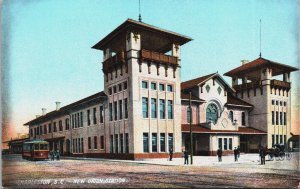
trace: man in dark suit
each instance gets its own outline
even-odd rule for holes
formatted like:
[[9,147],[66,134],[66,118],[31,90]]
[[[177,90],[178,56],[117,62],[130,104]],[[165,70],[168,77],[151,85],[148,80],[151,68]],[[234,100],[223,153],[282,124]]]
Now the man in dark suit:
[[222,160],[222,150],[219,148],[217,151],[218,161],[221,162]]
[[238,153],[238,149],[237,151],[236,146],[234,150],[234,155],[235,161],[238,161],[238,157],[237,159]]
[[187,165],[189,164],[188,159],[189,155],[187,151],[184,151],[184,164],[188,164]]

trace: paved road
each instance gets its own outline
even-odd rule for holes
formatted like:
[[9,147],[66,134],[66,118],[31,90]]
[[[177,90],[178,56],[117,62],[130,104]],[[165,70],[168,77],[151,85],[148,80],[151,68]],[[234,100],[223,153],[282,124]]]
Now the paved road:
[[[231,188],[250,187],[267,188],[284,188],[288,187],[297,188],[300,180],[299,171],[286,169],[280,169],[280,166],[263,166],[256,163],[234,164],[222,164],[215,166],[205,166],[159,165],[122,161],[92,160],[86,160],[66,159],[59,161],[36,161],[38,162],[23,160],[20,156],[12,155],[3,156],[3,176],[2,174],[3,181],[2,185],[7,187],[32,188],[50,187],[53,188],[105,188],[109,187],[116,188],[134,187],[135,188],[147,187],[164,188],[182,188],[201,187],[222,188],[226,187]],[[267,162],[269,165],[274,164],[279,164],[275,162]]]

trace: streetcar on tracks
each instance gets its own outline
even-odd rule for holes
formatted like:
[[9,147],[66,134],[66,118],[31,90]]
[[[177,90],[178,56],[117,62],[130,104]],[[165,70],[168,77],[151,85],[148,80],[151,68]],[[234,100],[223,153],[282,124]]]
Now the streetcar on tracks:
[[49,151],[49,144],[47,141],[39,139],[34,139],[36,140],[25,141],[23,144],[23,148],[22,157],[23,159],[36,160],[41,160],[48,159]]

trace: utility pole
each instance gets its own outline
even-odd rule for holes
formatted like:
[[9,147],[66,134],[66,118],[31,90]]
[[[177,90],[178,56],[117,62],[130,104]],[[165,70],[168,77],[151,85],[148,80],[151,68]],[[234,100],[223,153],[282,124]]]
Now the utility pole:
[[193,163],[193,143],[192,128],[192,115],[191,100],[191,91],[189,94],[189,103],[190,117],[190,121],[189,119],[190,125],[190,154],[191,166]]

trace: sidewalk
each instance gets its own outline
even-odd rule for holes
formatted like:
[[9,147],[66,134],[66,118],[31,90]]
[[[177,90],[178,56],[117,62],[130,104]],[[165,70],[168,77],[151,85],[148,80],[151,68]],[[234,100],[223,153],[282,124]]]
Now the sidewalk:
[[[237,162],[234,161],[234,157],[233,155],[227,156],[223,156],[222,158],[222,162],[218,162],[218,160],[217,156],[193,156],[193,165],[187,165],[190,166],[211,166],[229,164],[243,164],[248,163],[255,164],[259,164],[259,155],[257,154],[241,154],[240,157]],[[168,165],[172,166],[177,165],[184,165],[184,158],[175,158],[174,157],[172,161],[168,161],[170,160],[166,158],[160,159],[154,159],[134,160],[120,160],[114,159],[94,158],[93,158],[71,157],[62,157],[62,159],[84,160],[101,161],[123,162],[127,162],[147,164],[164,165]],[[190,162],[190,157],[189,159],[189,164]]]

